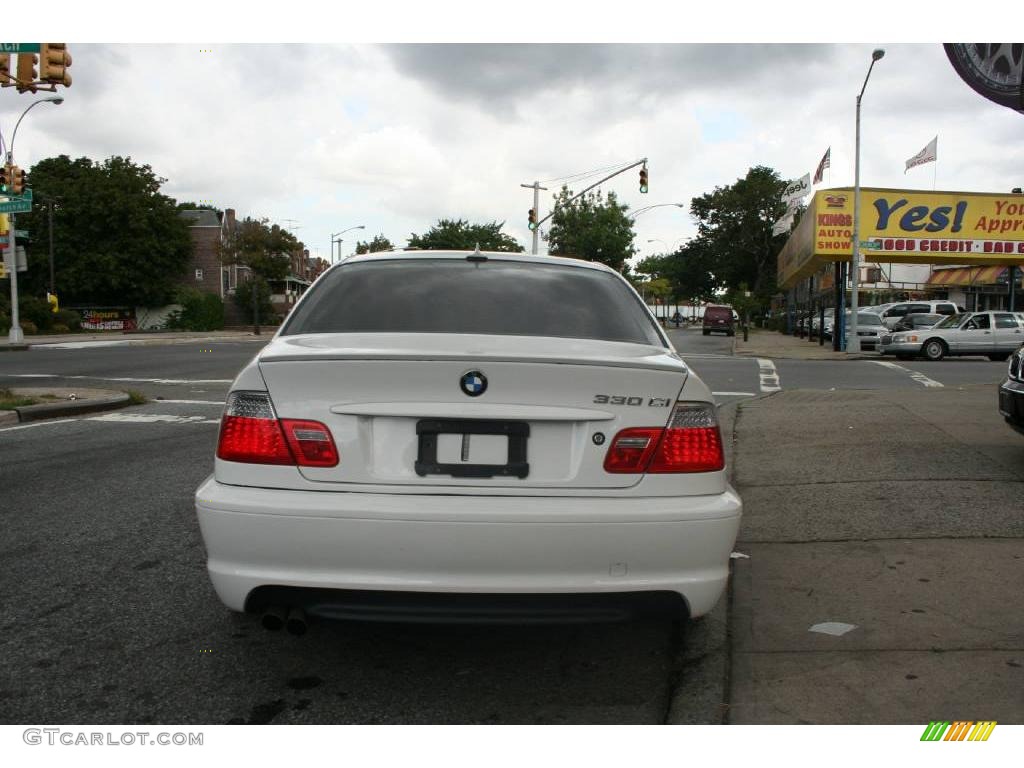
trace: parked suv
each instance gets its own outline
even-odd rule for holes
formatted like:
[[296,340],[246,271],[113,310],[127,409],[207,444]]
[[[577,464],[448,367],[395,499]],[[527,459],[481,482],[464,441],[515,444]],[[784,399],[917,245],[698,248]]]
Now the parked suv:
[[703,323],[702,327],[703,335],[707,336],[713,331],[724,331],[727,336],[733,336],[735,332],[735,314],[733,308],[727,305],[710,305],[705,308],[703,316]]
[[922,313],[937,314],[947,316],[965,312],[965,309],[950,301],[942,300],[938,301],[927,301],[905,302],[892,305],[881,314],[883,324],[891,330],[897,323],[908,314]]

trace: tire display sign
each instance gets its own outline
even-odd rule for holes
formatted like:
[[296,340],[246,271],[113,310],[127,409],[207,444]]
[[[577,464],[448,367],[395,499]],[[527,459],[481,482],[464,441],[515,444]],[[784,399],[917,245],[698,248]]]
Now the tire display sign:
[[943,46],[947,56],[958,75],[974,90],[988,100],[1020,112],[1024,112],[1024,43],[948,43]]
[[82,316],[81,328],[91,330],[111,330],[132,331],[137,330],[137,322],[134,308],[83,308],[85,309],[76,309]]

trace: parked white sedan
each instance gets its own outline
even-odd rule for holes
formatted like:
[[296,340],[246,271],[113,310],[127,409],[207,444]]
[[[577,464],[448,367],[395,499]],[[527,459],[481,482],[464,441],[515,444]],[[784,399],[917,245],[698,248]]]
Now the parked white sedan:
[[352,258],[328,270],[303,297],[277,335],[234,380],[223,416],[213,474],[196,491],[195,501],[214,589],[230,610],[263,613],[265,627],[305,631],[307,617],[376,619],[499,620],[615,619],[648,610],[696,617],[709,611],[724,592],[742,502],[727,482],[722,438],[712,394],[680,358],[633,288],[608,267],[576,260],[500,253],[400,252]]
[[991,360],[1007,360],[1013,352],[1024,340],[1024,321],[1011,312],[973,312],[950,316],[930,328],[919,330],[892,333],[883,339],[882,354],[892,354],[901,359],[908,359],[921,355],[930,360],[939,360],[948,355],[975,355],[986,356]]

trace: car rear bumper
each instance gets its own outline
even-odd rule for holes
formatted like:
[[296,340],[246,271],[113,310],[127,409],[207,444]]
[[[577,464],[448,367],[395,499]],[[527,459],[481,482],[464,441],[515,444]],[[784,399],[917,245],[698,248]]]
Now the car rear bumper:
[[[210,478],[196,492],[196,508],[208,556],[208,571],[219,598],[233,611],[256,610],[283,596],[319,615],[380,618],[396,613],[365,608],[367,602],[416,605],[418,596],[436,594],[456,603],[513,604],[513,613],[524,614],[523,599],[536,595],[538,604],[549,604],[557,595],[584,603],[637,596],[657,602],[669,592],[681,597],[690,616],[706,614],[717,603],[727,583],[730,555],[739,527],[742,504],[732,489],[715,496],[652,498],[506,497],[350,493],[260,489],[224,485]],[[339,613],[338,607],[354,603],[364,607]]]

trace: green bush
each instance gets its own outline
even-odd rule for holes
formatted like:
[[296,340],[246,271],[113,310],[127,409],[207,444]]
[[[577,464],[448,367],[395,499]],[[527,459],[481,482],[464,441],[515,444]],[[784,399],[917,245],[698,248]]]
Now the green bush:
[[64,326],[71,331],[79,331],[81,328],[81,315],[76,311],[68,309],[62,309],[53,314],[53,319],[54,327],[59,324]]
[[71,330],[66,325],[59,323],[54,323],[50,328],[51,333],[67,333]]
[[55,316],[50,305],[46,300],[29,295],[19,297],[19,320],[24,329],[26,321],[30,321],[38,330],[48,330],[54,321]]
[[0,333],[5,334],[9,331],[10,327],[10,319],[8,315],[0,311]]
[[22,329],[23,334],[28,335],[35,335],[39,333],[39,330],[35,323],[29,320],[19,318],[19,323]]
[[191,288],[185,288],[179,291],[177,301],[182,305],[182,309],[171,313],[168,318],[166,326],[170,330],[204,331],[221,330],[224,326],[224,305],[222,299],[217,295],[198,291]]

